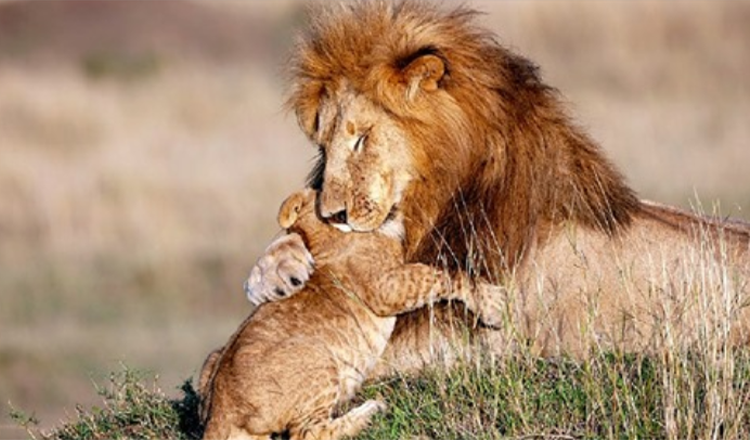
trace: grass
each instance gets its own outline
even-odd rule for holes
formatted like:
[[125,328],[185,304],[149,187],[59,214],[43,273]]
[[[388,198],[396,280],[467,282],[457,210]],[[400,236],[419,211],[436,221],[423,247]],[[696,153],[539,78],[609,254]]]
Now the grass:
[[[664,359],[642,356],[602,353],[584,362],[564,358],[552,359],[516,357],[489,364],[463,365],[449,372],[435,371],[414,379],[397,379],[365,389],[365,395],[383,395],[393,408],[361,438],[365,439],[412,438],[468,439],[534,438],[639,439],[744,438],[750,435],[750,414],[745,410],[743,398],[734,402],[737,418],[715,419],[711,416],[709,391],[713,377],[706,372],[699,355],[686,355],[685,362],[677,372]],[[746,353],[735,357],[738,374],[732,384],[732,391],[738,396],[750,397],[749,364]],[[687,405],[680,408],[672,408],[664,386],[677,373],[683,378],[678,388],[669,390]]]
[[77,406],[75,419],[48,432],[37,430],[35,418],[15,409],[11,413],[11,417],[26,430],[30,438],[67,440],[102,439],[193,439],[200,438],[202,431],[198,418],[198,397],[189,380],[180,387],[182,394],[181,399],[170,399],[156,386],[156,379],[148,380],[146,374],[124,366],[120,371],[111,374],[107,386],[96,386],[96,391],[102,400],[102,406],[87,409]]
[[[447,439],[478,439],[554,437],[567,438],[661,438],[658,414],[660,395],[652,383],[658,379],[651,360],[604,355],[582,364],[566,359],[510,359],[494,365],[463,365],[451,372],[433,371],[425,376],[409,380],[398,380],[384,385],[386,397],[395,408],[363,438],[369,439],[425,437]],[[632,405],[621,407],[618,399],[601,398],[618,394],[630,397]],[[394,431],[398,436],[389,437]]]
[[[506,359],[492,361],[487,359],[459,365],[449,370],[434,368],[414,377],[398,376],[365,386],[356,400],[378,398],[387,401],[388,410],[374,419],[372,426],[357,437],[361,440],[424,439],[464,440],[525,439],[638,439],[748,438],[750,434],[750,412],[746,407],[750,392],[750,352],[738,351],[732,354],[733,376],[721,417],[715,417],[711,390],[717,377],[706,367],[704,355],[688,352],[678,358],[601,352],[584,361],[565,358],[546,359],[518,354]],[[181,397],[170,399],[144,374],[125,367],[111,375],[108,386],[96,388],[103,401],[102,407],[85,410],[79,407],[75,419],[46,433],[36,430],[30,417],[16,411],[13,419],[27,427],[31,438],[70,440],[130,438],[135,439],[157,438],[198,439],[203,431],[198,419],[198,397],[189,380],[181,386]]]

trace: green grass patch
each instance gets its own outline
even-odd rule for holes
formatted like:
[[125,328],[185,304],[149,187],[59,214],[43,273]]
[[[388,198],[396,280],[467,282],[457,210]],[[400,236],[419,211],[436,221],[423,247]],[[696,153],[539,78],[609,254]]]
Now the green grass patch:
[[450,371],[431,371],[416,378],[401,378],[368,387],[363,394],[370,396],[381,395],[392,405],[392,410],[381,417],[363,439],[380,439],[405,437],[453,439],[546,438],[658,438],[662,430],[659,411],[661,395],[656,385],[657,373],[649,359],[625,359],[608,356],[595,362],[579,363],[566,359],[512,359],[496,365],[462,365]]
[[750,364],[746,353],[736,353],[728,369],[734,373],[728,384],[723,371],[712,371],[702,356],[686,355],[676,363],[669,359],[630,355],[599,354],[584,362],[567,359],[546,359],[518,357],[494,363],[463,364],[449,371],[432,370],[414,378],[396,378],[366,387],[362,394],[366,398],[383,398],[391,407],[359,438],[371,440],[403,438],[462,439],[641,439],[750,438],[750,415],[746,406],[750,391]]
[[25,428],[32,439],[82,440],[105,439],[199,439],[203,433],[198,417],[199,398],[189,379],[180,387],[182,394],[181,399],[169,399],[158,387],[155,379],[149,379],[145,373],[124,367],[121,372],[111,373],[108,386],[96,386],[97,393],[102,397],[103,405],[88,410],[77,406],[75,419],[49,432],[40,432],[34,428],[38,422],[35,418],[15,409],[11,411],[11,417],[21,426]]
[[[585,362],[565,358],[549,359],[517,356],[493,362],[464,363],[450,370],[430,369],[415,377],[397,376],[366,386],[353,404],[376,397],[388,402],[388,410],[375,418],[371,427],[359,436],[359,440],[422,439],[643,439],[750,438],[750,412],[747,407],[750,390],[750,357],[744,351],[731,354],[731,364],[720,364],[718,370],[702,355],[685,354],[681,357],[604,354],[595,355]],[[103,399],[103,407],[86,410],[79,408],[77,419],[47,434],[30,432],[32,436],[57,439],[152,438],[199,439],[202,431],[197,414],[198,398],[189,380],[182,387],[182,398],[175,400],[167,397],[141,373],[127,369],[111,375],[109,386],[97,390]],[[16,411],[14,417],[20,424],[33,425],[33,419]]]

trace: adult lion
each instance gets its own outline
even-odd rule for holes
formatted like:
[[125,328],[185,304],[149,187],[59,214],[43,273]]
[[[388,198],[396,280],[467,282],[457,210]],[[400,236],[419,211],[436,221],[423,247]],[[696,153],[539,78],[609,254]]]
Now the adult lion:
[[[427,3],[371,1],[313,12],[310,25],[295,50],[290,104],[307,136],[320,149],[320,158],[310,176],[310,187],[319,190],[319,214],[357,232],[375,230],[396,213],[403,216],[407,260],[439,266],[458,276],[471,276],[496,285],[507,310],[507,324],[498,330],[483,328],[449,305],[400,317],[387,360],[401,370],[434,361],[435,346],[448,345],[449,320],[467,325],[472,336],[480,336],[489,349],[501,352],[510,341],[528,343],[541,354],[584,353],[593,345],[628,350],[657,347],[666,340],[690,345],[709,334],[733,343],[748,342],[747,282],[750,278],[750,226],[737,222],[724,222],[639,200],[595,142],[567,117],[556,90],[543,83],[535,64],[499,45],[492,34],[473,23],[475,12],[462,8],[445,11]],[[288,234],[272,244],[253,270],[247,284],[248,297],[254,304],[295,294],[314,268],[300,237]]]

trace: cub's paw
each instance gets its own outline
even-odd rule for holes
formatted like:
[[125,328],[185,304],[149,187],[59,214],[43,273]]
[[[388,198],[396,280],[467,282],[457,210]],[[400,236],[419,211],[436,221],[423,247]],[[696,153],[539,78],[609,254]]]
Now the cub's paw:
[[293,232],[277,239],[269,245],[264,255],[257,261],[244,285],[244,289],[249,301],[256,306],[266,302],[280,300],[292,296],[302,289],[314,270],[314,259],[306,247],[300,235]]
[[361,405],[351,410],[350,413],[353,414],[365,415],[369,417],[379,412],[385,411],[387,409],[387,405],[385,402],[378,400],[367,400]]
[[333,423],[340,425],[335,430],[347,436],[355,436],[370,423],[373,416],[378,413],[386,410],[387,406],[384,402],[377,400],[368,400],[359,406],[354,408]]
[[506,289],[503,287],[480,281],[475,287],[473,302],[471,305],[472,311],[477,314],[478,318],[484,325],[495,328],[500,328],[507,319],[505,307],[506,299]]

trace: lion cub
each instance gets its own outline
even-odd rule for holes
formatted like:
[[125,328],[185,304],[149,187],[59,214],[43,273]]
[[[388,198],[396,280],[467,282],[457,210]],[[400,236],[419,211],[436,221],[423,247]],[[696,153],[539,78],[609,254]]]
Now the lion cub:
[[446,275],[422,264],[405,264],[401,240],[381,233],[345,233],[319,220],[315,213],[315,194],[311,189],[293,194],[283,203],[278,217],[280,225],[301,235],[314,255],[317,267],[302,291],[289,299],[262,304],[241,325],[224,348],[209,355],[201,374],[199,390],[203,398],[202,416],[206,424],[204,438],[219,439],[235,438],[268,439],[274,434],[287,433],[291,439],[333,439],[355,435],[367,425],[372,415],[384,408],[384,403],[371,400],[337,417],[340,406],[349,401],[382,355],[395,324],[395,315],[441,299],[460,299],[472,289],[457,285]]

